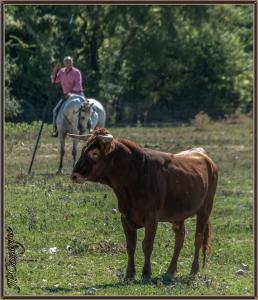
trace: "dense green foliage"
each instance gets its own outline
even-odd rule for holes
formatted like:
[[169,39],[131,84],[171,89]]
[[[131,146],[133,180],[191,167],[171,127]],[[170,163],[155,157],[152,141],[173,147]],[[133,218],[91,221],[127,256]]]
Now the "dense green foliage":
[[[127,260],[124,237],[115,195],[109,187],[100,184],[88,183],[81,185],[73,183],[69,177],[72,165],[71,148],[73,143],[67,139],[67,151],[65,157],[65,176],[55,176],[58,162],[58,143],[49,137],[50,125],[45,126],[31,175],[26,175],[40,124],[5,124],[5,233],[7,226],[11,226],[14,232],[14,239],[22,243],[26,249],[25,255],[19,258],[17,265],[17,282],[21,289],[20,296],[33,295],[41,296],[110,295],[134,295],[199,296],[203,295],[218,296],[240,295],[244,298],[254,294],[253,193],[253,156],[252,147],[253,137],[250,125],[246,122],[240,124],[214,123],[195,119],[195,126],[182,126],[167,128],[114,128],[110,131],[116,137],[127,137],[150,148],[176,152],[196,146],[203,146],[219,167],[219,181],[211,217],[212,231],[212,251],[205,268],[195,278],[189,275],[194,252],[195,218],[189,218],[186,222],[186,233],[185,242],[179,258],[177,275],[170,285],[163,282],[162,278],[170,261],[174,245],[174,237],[170,223],[159,223],[152,258],[153,275],[151,283],[143,284],[140,279],[143,257],[141,244],[145,230],[139,229],[136,253],[136,266],[137,274],[135,282],[128,284],[123,282]],[[18,292],[5,286],[5,294],[14,296]],[[56,248],[56,252],[50,253],[51,248]]]
[[[161,121],[191,120],[198,112],[203,111],[213,118],[218,118],[236,111],[249,112],[252,108],[253,64],[253,5],[231,5],[227,4],[215,5],[119,5],[15,5],[5,5],[5,27],[6,73],[8,91],[6,100],[9,107],[14,107],[14,111],[9,111],[6,115],[7,120],[18,120],[29,121],[41,119],[50,120],[51,110],[61,93],[60,88],[51,86],[49,77],[54,65],[66,55],[72,55],[76,64],[82,71],[86,95],[100,100],[108,110],[108,118],[109,124]],[[17,117],[20,110],[24,111]]]

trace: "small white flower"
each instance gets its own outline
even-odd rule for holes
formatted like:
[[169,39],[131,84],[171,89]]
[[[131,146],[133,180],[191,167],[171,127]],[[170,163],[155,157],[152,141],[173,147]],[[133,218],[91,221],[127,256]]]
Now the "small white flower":
[[244,270],[248,270],[249,268],[247,264],[242,263],[241,266],[242,269]]
[[92,295],[96,293],[97,289],[93,287],[89,288],[86,289],[86,294],[92,294]]
[[71,199],[71,195],[65,195],[65,200],[70,201]]
[[244,275],[246,273],[243,269],[239,269],[235,272],[236,274],[237,275]]
[[57,247],[52,247],[48,249],[48,253],[53,254],[51,253],[56,253],[57,251]]

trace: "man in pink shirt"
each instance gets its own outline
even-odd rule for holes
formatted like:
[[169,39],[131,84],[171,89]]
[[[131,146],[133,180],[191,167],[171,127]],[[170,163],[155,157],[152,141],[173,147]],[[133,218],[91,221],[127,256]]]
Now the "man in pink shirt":
[[56,65],[51,75],[51,82],[54,83],[60,83],[61,85],[64,96],[62,98],[57,104],[53,111],[53,131],[52,136],[57,137],[58,135],[56,124],[56,119],[58,112],[62,105],[65,100],[68,99],[70,93],[77,94],[78,94],[84,97],[84,95],[82,85],[82,78],[80,70],[74,67],[73,64],[73,59],[69,56],[68,56],[64,58],[64,66],[65,67],[61,68],[60,64]]

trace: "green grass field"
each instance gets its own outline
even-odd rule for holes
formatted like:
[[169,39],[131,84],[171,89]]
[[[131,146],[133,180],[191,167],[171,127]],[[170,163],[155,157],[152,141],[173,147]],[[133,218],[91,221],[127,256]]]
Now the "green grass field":
[[[137,273],[135,282],[127,284],[123,281],[127,260],[125,241],[115,196],[111,189],[104,185],[89,183],[78,185],[71,182],[69,178],[72,166],[71,151],[71,141],[67,139],[64,176],[55,176],[59,158],[59,140],[49,137],[51,132],[50,125],[44,127],[42,136],[31,176],[27,175],[33,149],[40,125],[36,123],[31,125],[21,124],[6,124],[5,133],[5,229],[10,225],[14,232],[14,238],[25,246],[27,252],[17,261],[17,283],[20,288],[20,295],[54,296],[63,295],[95,295],[100,296],[117,295],[164,295],[168,296],[215,295],[236,295],[253,296],[254,280],[253,213],[253,133],[251,128],[242,124],[229,124],[221,122],[208,124],[206,128],[197,129],[192,126],[186,126],[158,128],[116,128],[110,129],[114,136],[127,137],[144,146],[171,152],[176,152],[197,146],[204,147],[219,167],[219,181],[213,211],[211,216],[212,230],[212,251],[206,267],[195,277],[189,276],[194,250],[195,217],[186,221],[186,234],[185,243],[179,258],[178,273],[172,283],[166,284],[161,280],[171,259],[174,242],[174,236],[169,223],[159,223],[152,258],[152,281],[146,285],[141,282],[141,270],[143,263],[141,244],[144,234],[143,229],[138,230],[138,238],[136,254],[136,265]],[[17,295],[16,290],[5,286],[5,295]]]

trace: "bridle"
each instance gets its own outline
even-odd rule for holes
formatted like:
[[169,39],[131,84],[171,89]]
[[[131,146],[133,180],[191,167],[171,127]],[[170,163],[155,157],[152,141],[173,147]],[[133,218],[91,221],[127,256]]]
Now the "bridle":
[[[83,110],[83,101],[81,105],[81,106],[78,112],[77,111],[78,115],[78,123],[77,128],[80,132],[81,130],[80,120],[81,118],[81,113]],[[89,131],[90,133],[91,127],[91,120],[90,117],[87,123],[87,128]],[[92,109],[94,110],[93,106]]]
[[83,103],[82,103],[80,108],[78,112],[77,111],[78,115],[78,121],[77,128],[79,131],[80,133],[81,131],[81,127],[80,122],[82,109],[83,107]]
[[[81,130],[80,120],[81,118],[81,113],[83,110],[83,104],[85,101],[80,98],[79,98],[81,102],[81,105],[78,111],[74,113],[78,114],[78,119],[77,128],[80,132]],[[73,125],[69,119],[67,117],[65,113],[63,114],[66,120],[71,126],[72,128],[73,126]]]

